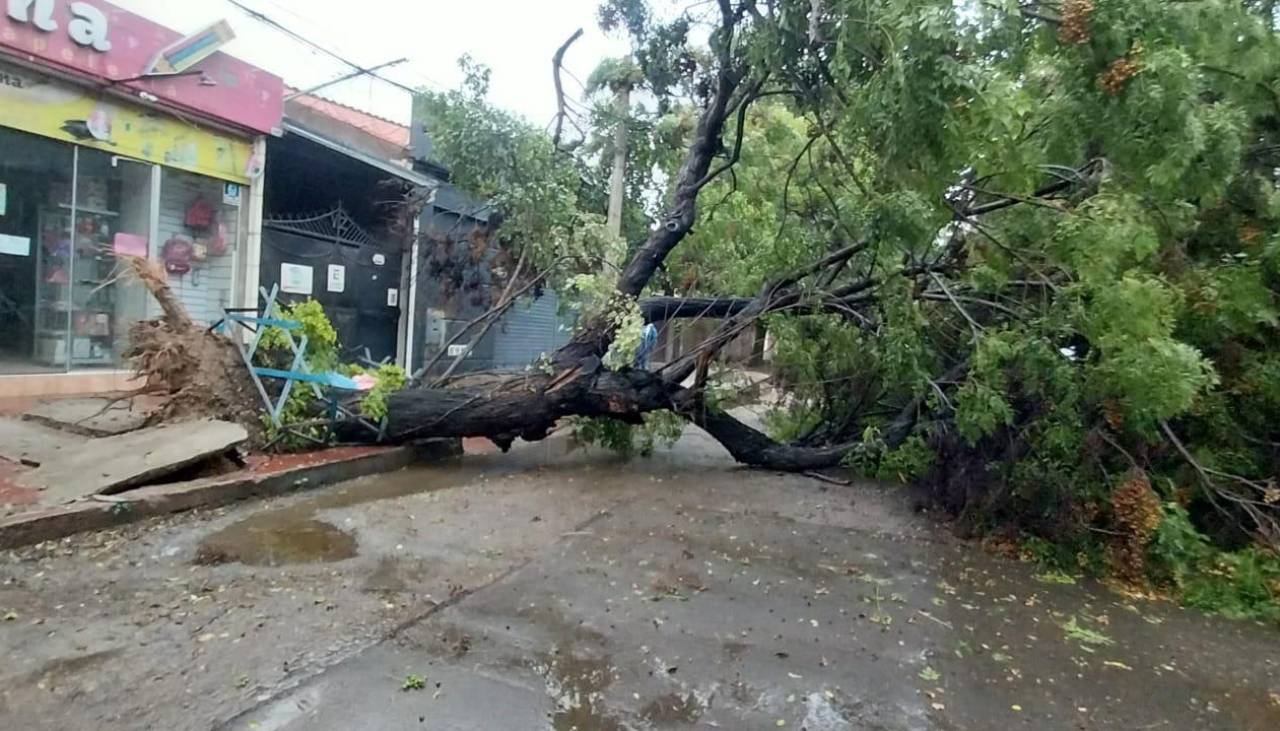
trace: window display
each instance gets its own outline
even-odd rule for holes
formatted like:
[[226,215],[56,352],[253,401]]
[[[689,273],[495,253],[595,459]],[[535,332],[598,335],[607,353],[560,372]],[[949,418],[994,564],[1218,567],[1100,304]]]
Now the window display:
[[[48,203],[41,212],[40,241],[37,258],[37,324],[33,359],[38,363],[56,367],[121,367],[129,326],[146,316],[147,294],[116,253],[146,252],[151,222],[151,187],[153,166],[91,149],[76,148],[74,164],[75,181],[70,203]],[[50,201],[67,200],[67,194],[51,185]]]
[[148,297],[143,286],[127,273],[116,253],[147,253],[152,219],[152,166],[94,150],[63,145],[0,128],[0,175],[22,184],[6,182],[11,210],[0,221],[0,233],[30,241],[28,254],[19,260],[9,254],[0,265],[0,305],[14,311],[18,317],[6,323],[1,365],[6,373],[55,372],[76,368],[121,367],[129,326],[146,315]]
[[229,184],[217,179],[156,165],[86,147],[67,144],[0,127],[0,190],[4,190],[4,206],[0,210],[0,374],[52,373],[99,368],[123,369],[129,330],[136,321],[159,316],[159,306],[127,267],[122,255],[146,256],[165,267],[171,288],[195,321],[212,322],[236,301],[237,243],[244,213],[239,196],[226,194]]
[[159,219],[157,236],[159,244],[154,251],[155,258],[163,264],[169,275],[169,285],[196,322],[213,323],[222,317],[222,308],[236,306],[237,239],[242,228],[240,220],[243,210],[237,198],[229,205],[223,192],[228,185],[220,180],[166,167],[162,172]]
[[61,301],[55,304],[65,310],[59,319],[50,324],[48,309],[37,312],[38,297],[54,296],[51,288],[45,286],[44,279],[53,274],[52,267],[39,267],[45,247],[44,230],[54,227],[53,212],[61,212],[69,229],[74,147],[0,127],[0,185],[4,190],[4,205],[0,212],[0,375],[63,371],[49,362],[37,362],[34,351],[38,339],[37,330],[52,326],[59,329],[65,341],[68,322],[66,308]]

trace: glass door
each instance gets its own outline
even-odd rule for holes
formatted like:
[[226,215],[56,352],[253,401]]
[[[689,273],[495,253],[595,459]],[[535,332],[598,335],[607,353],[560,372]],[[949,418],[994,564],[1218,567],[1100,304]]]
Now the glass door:
[[124,255],[147,257],[155,223],[153,192],[154,166],[90,148],[77,148],[73,212],[74,240],[70,275],[69,366],[74,369],[123,367],[130,327],[146,316],[147,293],[144,286],[132,272]]
[[0,216],[0,229],[9,245],[5,247],[6,256],[0,256],[0,308],[13,316],[0,317],[0,330],[8,335],[0,338],[0,371],[7,373],[34,373],[65,372],[69,367],[71,307],[72,231],[73,226],[75,146],[1,128],[0,184],[5,188],[5,204]]

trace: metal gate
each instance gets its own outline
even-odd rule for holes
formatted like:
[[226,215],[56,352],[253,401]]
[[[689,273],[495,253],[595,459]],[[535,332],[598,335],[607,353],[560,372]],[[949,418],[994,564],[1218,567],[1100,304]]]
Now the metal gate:
[[260,282],[267,290],[279,283],[282,301],[297,301],[312,298],[321,303],[337,332],[345,360],[355,361],[366,357],[374,362],[395,361],[400,310],[401,253],[396,246],[375,239],[340,208],[314,216],[279,217],[264,221]]

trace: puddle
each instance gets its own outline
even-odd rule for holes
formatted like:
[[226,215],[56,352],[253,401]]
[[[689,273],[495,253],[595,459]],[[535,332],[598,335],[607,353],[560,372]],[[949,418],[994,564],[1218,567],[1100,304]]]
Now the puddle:
[[619,731],[623,728],[619,721],[604,709],[603,691],[613,683],[613,670],[608,656],[597,659],[578,656],[566,650],[547,656],[540,656],[533,669],[544,677],[547,692],[556,706],[549,716],[553,731]]
[[648,703],[641,711],[641,717],[646,721],[664,726],[675,724],[693,724],[700,718],[703,710],[694,695],[691,693],[685,696],[671,694],[657,698]]
[[214,565],[226,563],[239,563],[258,566],[331,562],[354,557],[357,552],[357,543],[354,536],[326,522],[284,511],[275,511],[260,514],[233,524],[205,538],[198,548],[194,562],[198,565]]
[[[199,545],[194,562],[197,566],[233,563],[261,566],[332,562],[354,557],[358,551],[356,537],[317,517],[319,513],[470,485],[487,477],[497,478],[535,470],[542,474],[561,471],[570,479],[588,473],[596,482],[628,475],[624,462],[602,458],[594,452],[584,451],[571,456],[564,440],[553,440],[505,454],[489,454],[450,459],[394,472],[359,478],[317,491],[291,504],[257,513],[206,537]],[[380,566],[367,587],[370,591],[399,592],[415,577],[389,565]]]
[[[296,504],[264,511],[232,524],[208,536],[199,543],[194,561],[198,566],[231,563],[260,566],[334,562],[354,557],[357,553],[357,540],[352,534],[316,517],[318,512],[456,487],[476,479],[482,472],[451,460],[430,466],[357,479],[332,489],[320,491]],[[395,566],[381,566],[382,574],[373,578],[371,591],[404,591],[404,581]]]

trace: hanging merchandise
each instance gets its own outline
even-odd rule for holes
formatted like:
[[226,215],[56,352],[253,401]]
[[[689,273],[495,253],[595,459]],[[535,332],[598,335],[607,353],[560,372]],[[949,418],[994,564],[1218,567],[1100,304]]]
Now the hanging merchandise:
[[228,252],[228,233],[225,224],[218,221],[212,229],[206,243],[211,256],[225,256]]
[[190,237],[182,235],[175,235],[166,242],[161,253],[165,268],[168,273],[181,275],[191,271],[195,245]]
[[216,220],[216,210],[212,204],[202,196],[198,196],[187,209],[185,220],[185,225],[190,228],[204,230],[212,228]]

